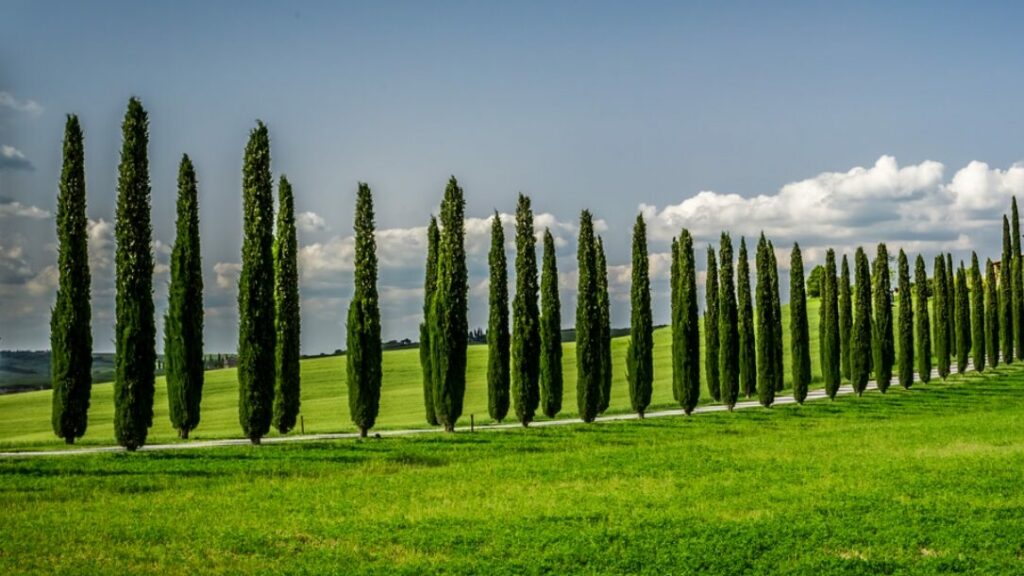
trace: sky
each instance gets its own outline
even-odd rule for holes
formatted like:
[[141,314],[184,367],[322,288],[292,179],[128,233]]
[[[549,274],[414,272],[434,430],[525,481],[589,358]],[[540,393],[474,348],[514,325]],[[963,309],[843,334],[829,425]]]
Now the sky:
[[344,321],[352,288],[352,219],[358,181],[371,185],[376,203],[384,339],[417,338],[421,314],[425,227],[453,174],[466,193],[471,327],[487,325],[489,218],[498,210],[510,241],[517,193],[531,196],[538,235],[547,226],[557,238],[563,321],[572,323],[575,306],[577,220],[584,207],[594,213],[608,253],[613,325],[628,326],[631,228],[638,213],[648,222],[655,323],[668,323],[668,246],[683,227],[695,234],[700,283],[706,254],[723,229],[750,239],[765,231],[777,247],[785,301],[790,247],[799,241],[808,274],[829,246],[849,255],[860,245],[872,254],[878,241],[931,261],[939,251],[999,258],[1002,215],[1014,194],[1024,198],[1024,48],[1020,28],[1024,4],[1012,2],[399,2],[69,2],[0,0],[0,349],[48,349],[50,312],[57,283],[54,211],[66,114],[78,114],[85,133],[95,351],[113,350],[113,232],[121,122],[130,96],[140,97],[149,114],[156,306],[160,318],[166,308],[169,252],[173,243],[177,167],[184,152],[198,171],[206,316],[205,345],[210,352],[234,352],[237,340],[236,296],[241,233],[241,166],[245,143],[258,118],[270,127],[274,177],[286,174],[294,188],[299,225],[303,353],[329,352],[345,346]]

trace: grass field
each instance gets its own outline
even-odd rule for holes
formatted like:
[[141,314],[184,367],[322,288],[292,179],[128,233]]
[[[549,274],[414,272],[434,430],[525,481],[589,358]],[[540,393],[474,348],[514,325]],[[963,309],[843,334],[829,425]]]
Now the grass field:
[[1024,574],[1024,364],[911,388],[793,406],[648,420],[494,432],[129,454],[0,460],[0,573],[379,573],[528,574],[599,573],[852,574]]
[[[302,360],[302,413],[307,433],[354,431],[348,415],[345,357],[327,357]],[[421,375],[418,349],[387,351],[383,356],[384,379],[378,429],[426,427],[423,405]],[[53,434],[50,423],[52,393],[48,390],[0,396],[0,447],[9,449],[63,447],[63,442]],[[237,409],[238,389],[236,372],[233,368],[206,372],[200,427],[192,433],[193,440],[241,436]],[[471,413],[479,424],[488,422],[486,376],[487,346],[470,346],[468,356],[467,387],[463,420],[468,423]],[[78,443],[88,445],[113,444],[113,396],[112,383],[94,385],[86,435]],[[651,409],[674,406],[671,389],[670,330],[662,329],[655,331],[655,378]],[[630,411],[628,388],[625,377],[625,360],[628,338],[613,338],[613,397],[608,413]],[[166,384],[161,376],[156,381],[155,415],[149,438],[150,443],[179,441],[168,419]],[[562,418],[576,415],[576,375],[575,344],[566,343],[563,359],[565,389]],[[808,301],[812,371],[820,385],[817,339],[819,299]],[[788,306],[784,306],[784,326],[786,379],[789,380],[789,353]],[[701,379],[705,386],[701,403],[711,402],[705,379]]]

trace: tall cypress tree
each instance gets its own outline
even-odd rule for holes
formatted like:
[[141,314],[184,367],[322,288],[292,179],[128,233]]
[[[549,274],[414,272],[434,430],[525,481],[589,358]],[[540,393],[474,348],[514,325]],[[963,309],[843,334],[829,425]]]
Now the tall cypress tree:
[[871,366],[870,361],[872,353],[872,302],[871,275],[867,256],[862,248],[858,247],[855,257],[855,285],[856,301],[854,311],[851,339],[851,360],[852,382],[854,390],[858,395],[862,395],[868,382]]
[[732,242],[728,233],[723,232],[721,236],[719,282],[719,304],[718,327],[720,347],[719,352],[719,369],[722,401],[731,411],[737,401],[739,390],[739,339],[737,321],[737,308],[733,270]]
[[427,231],[428,249],[425,268],[423,320],[420,325],[420,335],[419,352],[422,375],[425,414],[427,423],[435,426],[439,424],[434,407],[433,396],[433,380],[432,359],[430,345],[430,323],[431,305],[437,284],[437,265],[440,240],[440,233],[435,216],[431,215]]
[[986,351],[985,336],[986,332],[985,325],[984,291],[982,277],[977,254],[972,251],[972,260],[970,276],[970,300],[972,335],[971,339],[972,347],[972,357],[974,361],[974,368],[980,372],[984,370]]
[[115,375],[114,388],[115,410],[115,434],[119,444],[132,451],[144,445],[152,422],[156,355],[155,350],[155,326],[152,278],[153,271],[152,236],[150,213],[150,186],[148,170],[148,117],[139,100],[133,97],[129,102],[123,125],[123,144],[119,169],[117,208],[115,225],[116,249],[116,282]]
[[916,301],[915,305],[916,333],[916,349],[915,354],[917,361],[917,369],[919,377],[923,383],[929,383],[932,369],[931,360],[932,352],[931,331],[928,308],[929,289],[925,262],[923,257],[919,254],[915,262],[915,285]]
[[245,152],[243,171],[243,226],[242,267],[238,285],[239,327],[238,361],[239,401],[239,419],[244,434],[254,444],[259,444],[263,435],[269,431],[274,400],[276,344],[273,253],[273,186],[270,164],[270,145],[267,127],[260,121],[252,131]]
[[914,332],[913,301],[910,278],[909,263],[905,252],[900,248],[898,259],[898,285],[899,299],[897,336],[899,343],[898,370],[897,369],[899,383],[905,390],[912,386],[914,378]]
[[751,296],[749,262],[746,245],[742,236],[737,261],[737,292],[738,308],[740,389],[747,398],[757,394],[757,357],[756,357],[753,301]]
[[602,393],[601,371],[602,367],[602,331],[598,297],[598,281],[596,267],[596,244],[591,213],[584,209],[581,214],[578,242],[578,281],[576,321],[577,398],[578,410],[581,419],[585,422],[593,422],[599,412]]
[[608,291],[607,265],[602,238],[598,236],[596,242],[595,264],[598,284],[598,297],[601,333],[601,402],[598,410],[602,413],[609,407],[610,401],[612,377],[611,352],[610,301]]
[[466,377],[466,361],[468,337],[468,277],[464,239],[464,218],[465,202],[463,192],[453,175],[447,185],[441,205],[441,229],[438,253],[436,285],[431,305],[430,322],[430,336],[433,400],[436,418],[446,431],[453,432],[458,418],[462,415]]
[[354,268],[354,290],[347,321],[347,376],[349,407],[351,419],[358,429],[361,437],[366,437],[368,430],[374,426],[379,410],[382,376],[382,354],[380,312],[377,285],[378,275],[377,248],[375,238],[375,218],[371,188],[365,183],[359,183],[358,187],[354,228],[355,235]]
[[1013,288],[1013,262],[1009,221],[1004,214],[1003,221],[1002,256],[999,273],[1000,277],[1000,327],[1002,328],[1001,349],[1003,353],[1004,362],[1008,364],[1012,363],[1014,359],[1014,342],[1015,318],[1013,310],[1014,295]]
[[809,332],[806,305],[804,271],[801,252],[799,244],[795,243],[791,253],[790,286],[790,317],[792,372],[795,399],[802,404],[806,397],[811,377],[811,364],[809,346]]
[[823,354],[823,369],[826,393],[834,399],[840,385],[841,379],[840,333],[838,294],[835,253],[831,248],[827,251],[824,277],[822,281],[822,290],[821,307],[823,311],[824,337],[822,342]]
[[997,368],[999,361],[999,295],[994,266],[991,259],[986,259],[985,308],[986,349],[989,367]]
[[540,327],[538,301],[538,278],[533,217],[530,198],[520,193],[516,213],[516,291],[513,303],[512,369],[512,394],[517,417],[524,427],[533,420],[539,403],[540,344]]
[[672,387],[674,400],[680,402],[683,359],[684,351],[682,347],[683,343],[683,336],[681,332],[682,317],[682,303],[680,297],[680,277],[681,269],[679,243],[677,238],[673,237],[671,243],[670,288],[670,318],[672,338],[671,343]]
[[769,407],[773,404],[776,390],[776,384],[773,340],[775,336],[774,324],[782,320],[775,317],[775,309],[772,303],[772,285],[767,242],[762,232],[757,248],[756,255],[757,283],[756,293],[757,335],[757,384],[758,398],[762,406]]
[[630,339],[627,351],[626,370],[632,409],[642,418],[651,399],[653,376],[653,330],[646,232],[646,226],[642,215],[638,213],[634,227],[632,253],[631,303],[631,316]]
[[293,192],[289,182],[283,174],[278,185],[279,205],[274,253],[275,265],[276,340],[276,359],[277,373],[273,412],[273,426],[283,435],[294,428],[298,416],[301,398],[300,341],[301,330],[297,241],[295,224]]
[[496,210],[492,218],[491,237],[491,245],[489,255],[490,281],[489,292],[489,319],[487,335],[488,351],[488,408],[490,417],[500,423],[508,413],[510,401],[510,339],[508,318],[509,314],[507,272],[504,231],[499,215]]
[[1024,279],[1021,274],[1024,268],[1021,264],[1021,243],[1020,220],[1015,196],[1013,195],[1011,205],[1011,225],[1012,237],[1011,248],[1012,252],[1007,271],[1011,273],[1012,297],[1011,311],[1013,315],[1013,328],[1014,346],[1017,360],[1024,360],[1024,301]]
[[950,354],[955,357],[959,350],[957,341],[959,333],[958,330],[958,318],[956,310],[956,306],[957,300],[955,290],[956,283],[954,278],[957,274],[956,270],[953,265],[950,253],[946,253],[946,264],[945,268],[946,276],[947,304],[949,321],[947,327],[950,332],[949,340],[950,344]]
[[947,279],[944,256],[940,254],[935,258],[933,274],[934,297],[933,304],[934,328],[934,340],[938,374],[943,380],[949,375],[950,367],[950,344],[948,327],[950,322],[947,301],[949,293],[946,285]]
[[874,334],[872,352],[877,385],[882,394],[886,392],[891,383],[893,366],[895,358],[893,334],[892,301],[891,283],[887,249],[885,243],[879,243],[874,264],[873,308],[874,312]]
[[683,229],[677,246],[679,263],[678,278],[678,298],[679,320],[672,330],[678,329],[680,344],[678,351],[680,357],[678,363],[680,375],[676,397],[688,416],[697,404],[700,394],[700,334],[694,250],[692,237],[688,230]]
[[847,257],[844,253],[842,260],[838,299],[839,311],[840,356],[842,376],[847,379],[852,379],[851,351],[853,318],[851,276]]
[[720,346],[718,326],[719,306],[718,277],[718,270],[715,252],[713,246],[709,245],[707,249],[707,264],[705,288],[705,310],[704,314],[705,354],[704,370],[708,383],[708,389],[713,401],[721,401],[719,365],[719,352]]
[[774,323],[773,356],[775,367],[773,371],[776,381],[776,392],[782,391],[785,385],[784,378],[784,344],[782,324],[781,300],[778,273],[778,264],[775,250],[772,241],[768,240],[769,255],[770,261],[769,266],[772,294],[772,305],[774,309],[774,315],[779,321]]
[[189,432],[197,427],[200,420],[200,404],[204,380],[203,349],[203,285],[199,228],[199,216],[196,177],[194,168],[188,156],[184,155],[179,166],[176,229],[176,235],[171,254],[168,310],[165,317],[164,350],[166,379],[170,419],[180,438],[188,438]]
[[88,221],[86,211],[86,194],[83,135],[77,116],[67,115],[63,147],[63,161],[56,212],[59,280],[55,304],[51,312],[51,381],[53,389],[51,419],[54,433],[69,445],[85,433],[92,385],[91,373],[92,355],[90,272],[88,258]]
[[540,370],[541,409],[547,417],[553,418],[561,411],[563,396],[562,348],[561,337],[561,309],[554,239],[549,230],[545,229],[543,244],[543,256],[541,280],[541,347]]
[[958,350],[957,357],[957,369],[959,374],[966,371],[972,346],[970,289],[966,272],[962,261],[957,273],[957,285],[956,289],[957,301],[957,326],[958,330],[957,339]]

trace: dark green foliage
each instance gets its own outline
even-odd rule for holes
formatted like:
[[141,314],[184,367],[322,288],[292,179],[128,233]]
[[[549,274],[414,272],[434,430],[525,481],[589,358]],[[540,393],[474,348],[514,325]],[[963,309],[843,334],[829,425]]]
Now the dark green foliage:
[[956,356],[958,349],[958,318],[956,310],[956,302],[955,283],[956,270],[952,264],[951,254],[947,253],[945,270],[946,276],[947,304],[949,321],[947,327],[950,333],[949,338],[951,356]]
[[1022,275],[1023,268],[1021,258],[1021,242],[1020,221],[1017,204],[1015,195],[1011,203],[1011,233],[1012,239],[1011,246],[1012,254],[1010,259],[1004,262],[1006,269],[1011,275],[1011,297],[1012,301],[1011,310],[1013,318],[1013,334],[1014,348],[1016,352],[1015,359],[1024,361],[1024,279]]
[[854,390],[858,395],[862,395],[868,382],[871,365],[873,331],[872,320],[872,302],[871,275],[867,256],[862,248],[858,247],[855,257],[855,304],[851,337],[851,379]]
[[673,315],[673,365],[678,371],[676,397],[686,414],[690,414],[698,402],[700,393],[700,339],[695,261],[692,236],[685,228],[682,232],[676,249],[678,265],[675,309]]
[[775,373],[776,364],[774,360],[775,348],[773,341],[775,336],[774,324],[781,322],[781,317],[775,317],[776,311],[772,303],[771,259],[768,254],[769,248],[763,233],[757,245],[756,258],[757,280],[756,296],[757,330],[757,389],[759,402],[765,407],[769,407],[774,403],[777,377]]
[[609,406],[611,395],[612,372],[611,355],[610,301],[608,291],[607,265],[602,237],[596,237],[595,265],[598,288],[597,297],[601,331],[601,402],[598,410],[603,413]]
[[957,270],[956,285],[957,343],[957,370],[959,374],[966,371],[972,345],[971,320],[971,307],[967,274],[961,261],[961,267]]
[[267,128],[261,121],[251,133],[245,152],[243,171],[243,228],[242,267],[238,285],[239,327],[238,366],[240,424],[245,435],[256,445],[268,431],[271,423],[276,375],[275,363],[276,349],[273,244],[273,186],[271,174],[270,144]]
[[599,286],[596,267],[596,242],[593,231],[593,223],[591,213],[585,209],[581,215],[578,242],[578,281],[576,323],[577,400],[580,418],[585,422],[593,422],[599,412],[602,394],[602,373],[603,352],[601,314],[599,308],[598,292]]
[[379,412],[382,378],[382,357],[380,312],[377,285],[378,273],[377,248],[375,238],[375,220],[372,193],[367,183],[359,183],[358,187],[354,228],[354,288],[347,321],[347,379],[350,416],[363,438],[374,425]]
[[815,298],[820,298],[823,292],[824,286],[823,282],[824,268],[822,265],[815,265],[812,269],[806,281],[806,293],[808,297]]
[[77,116],[69,115],[66,121],[63,149],[63,161],[56,212],[59,281],[50,323],[52,403],[51,421],[54,433],[70,445],[85,433],[90,402],[92,355],[90,272],[88,257],[88,221],[86,211],[86,193],[83,134]]
[[680,263],[679,243],[677,238],[673,237],[671,243],[670,286],[670,318],[672,335],[671,348],[672,381],[673,399],[678,402],[680,398],[680,391],[682,376],[682,367],[684,351],[682,349],[683,338],[681,331],[682,313],[680,295]]
[[710,394],[716,402],[721,400],[719,365],[719,352],[720,346],[718,326],[719,306],[718,281],[718,271],[715,253],[713,246],[709,245],[707,249],[707,268],[706,272],[704,326],[705,334],[705,359],[704,366]]
[[844,253],[842,260],[838,300],[840,347],[840,357],[842,377],[848,379],[852,379],[851,349],[852,341],[853,310],[852,304],[851,275],[847,257]]
[[935,257],[933,276],[934,295],[933,306],[934,328],[934,340],[936,360],[936,366],[939,375],[943,380],[949,375],[950,367],[950,344],[948,327],[950,322],[949,309],[947,302],[950,293],[947,287],[947,276],[945,270],[945,260],[942,254]]
[[[791,257],[790,280],[790,318],[792,373],[794,392],[794,397],[801,405],[806,397],[811,377],[811,363],[809,345],[809,333],[804,282],[804,270],[801,251],[798,244],[794,243]],[[776,320],[781,324],[781,317]]]
[[631,309],[630,340],[628,344],[626,364],[627,378],[632,409],[642,418],[651,399],[653,376],[653,326],[647,249],[646,226],[642,215],[638,215],[634,226],[632,252]]
[[115,434],[119,444],[132,451],[144,445],[152,422],[153,410],[156,335],[152,284],[153,264],[148,163],[148,116],[138,99],[131,97],[123,124],[123,144],[119,169],[115,230],[116,244],[116,279],[115,376],[114,387],[115,409]]
[[181,438],[188,438],[189,432],[197,427],[200,421],[200,405],[204,380],[203,347],[203,284],[199,227],[199,213],[196,176],[191,160],[185,154],[179,165],[176,231],[170,262],[169,302],[164,324],[164,358],[170,421]]
[[561,411],[563,396],[562,349],[561,338],[561,309],[554,239],[549,230],[545,229],[543,244],[543,255],[541,279],[541,310],[540,327],[541,339],[540,378],[541,408],[546,417],[553,418]]
[[283,435],[294,428],[299,414],[301,395],[300,357],[301,353],[300,340],[301,330],[297,240],[295,226],[293,190],[287,178],[282,175],[279,181],[279,207],[274,251],[275,265],[276,342],[276,360],[277,372],[273,414],[273,426]]
[[990,367],[995,368],[999,365],[999,342],[1000,338],[999,313],[999,294],[994,266],[991,259],[986,259],[985,297],[985,338],[988,363]]
[[897,372],[899,384],[906,390],[912,386],[914,378],[914,351],[915,346],[914,335],[913,300],[910,277],[909,263],[905,252],[901,249],[898,256],[898,291],[899,295],[897,331],[900,352],[898,358]]
[[440,239],[440,233],[435,216],[431,215],[427,232],[428,248],[425,270],[423,316],[424,320],[420,325],[420,335],[419,352],[423,384],[425,414],[427,423],[435,426],[439,424],[434,408],[433,397],[433,372],[432,368],[429,330],[431,306],[437,283],[437,264]]
[[835,254],[833,249],[827,250],[822,286],[822,300],[821,305],[822,315],[821,326],[824,336],[821,340],[822,356],[822,366],[826,392],[830,398],[834,398],[841,381],[840,332],[838,294]]
[[887,249],[885,243],[879,243],[877,249],[876,258],[874,262],[873,285],[874,334],[872,351],[873,355],[873,364],[878,388],[882,393],[886,392],[891,383],[893,366],[895,359],[893,332],[892,301],[892,293]]
[[1000,293],[999,301],[1000,305],[1001,349],[1005,363],[1010,364],[1014,359],[1014,332],[1016,328],[1016,323],[1013,309],[1015,298],[1012,279],[1013,261],[1009,221],[1004,214],[1003,219],[1002,254],[1002,258],[999,271]]
[[757,394],[757,352],[755,348],[755,322],[753,304],[753,299],[751,294],[749,262],[745,240],[741,237],[737,263],[737,293],[738,309],[740,390],[748,398]]
[[504,231],[499,215],[496,210],[492,218],[491,241],[489,256],[490,279],[489,288],[489,320],[487,333],[488,353],[488,369],[487,373],[488,391],[488,408],[490,417],[500,423],[507,415],[510,403],[510,346],[507,266]]
[[723,232],[721,236],[720,252],[718,329],[720,346],[718,359],[722,402],[731,410],[737,401],[739,390],[739,338],[737,320],[737,305],[735,292],[733,260],[731,239],[728,233]]
[[982,276],[977,255],[972,251],[972,262],[970,274],[970,301],[972,334],[971,332],[972,355],[975,370],[981,372],[985,369],[986,350],[985,337],[986,333],[985,324],[984,292]]
[[440,225],[441,229],[438,247],[436,285],[432,298],[429,320],[433,400],[436,418],[446,431],[453,432],[457,421],[462,413],[466,379],[466,348],[468,341],[468,277],[464,239],[464,217],[465,203],[463,192],[453,175],[447,185],[441,205]]
[[532,421],[539,403],[540,343],[540,326],[538,302],[538,282],[533,215],[529,198],[520,193],[516,213],[516,289],[513,306],[512,365],[512,392],[516,416],[525,427]]
[[[928,302],[929,289],[925,262],[923,257],[919,254],[915,261],[915,292],[916,298],[914,315],[916,322],[916,347],[915,354],[917,362],[917,370],[919,377],[923,383],[929,383],[932,370],[931,359],[932,355],[931,328],[929,319]],[[901,292],[901,301],[903,297]]]
[[784,351],[780,290],[779,286],[777,257],[772,242],[768,240],[769,255],[770,261],[769,270],[771,282],[772,298],[772,305],[774,309],[774,317],[780,320],[773,324],[775,334],[772,343],[774,347],[773,358],[775,362],[774,373],[776,380],[776,391],[782,391],[784,387]]

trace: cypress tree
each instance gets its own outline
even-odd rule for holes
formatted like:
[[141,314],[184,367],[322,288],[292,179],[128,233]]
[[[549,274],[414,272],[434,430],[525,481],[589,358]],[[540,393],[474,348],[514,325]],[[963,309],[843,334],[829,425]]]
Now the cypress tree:
[[681,233],[677,249],[679,253],[678,285],[679,319],[678,326],[680,345],[678,350],[680,358],[678,362],[680,375],[676,397],[688,416],[697,404],[700,393],[700,337],[695,262],[692,236],[685,228]]
[[51,420],[54,433],[69,445],[86,432],[91,391],[92,348],[90,290],[91,279],[88,258],[88,221],[86,211],[86,191],[84,161],[84,138],[77,116],[67,115],[63,147],[63,161],[56,212],[59,280],[55,304],[51,311],[51,382],[53,387]]
[[490,417],[500,423],[508,413],[510,401],[510,338],[508,320],[509,310],[508,299],[507,266],[504,231],[499,215],[496,210],[492,218],[491,237],[491,245],[489,255],[490,281],[489,292],[489,319],[487,335],[488,349],[488,407]]
[[139,100],[133,97],[129,102],[123,125],[123,144],[119,169],[117,206],[115,226],[116,248],[116,305],[114,398],[115,402],[115,434],[119,444],[132,451],[144,445],[152,422],[156,355],[155,350],[155,325],[152,280],[153,269],[152,236],[150,213],[150,186],[148,170],[148,117]]
[[598,291],[597,295],[599,307],[601,354],[601,402],[598,411],[602,413],[609,407],[610,401],[612,375],[611,352],[610,315],[610,302],[608,292],[607,266],[602,237],[597,236],[596,241],[595,263],[598,286]]
[[947,301],[949,292],[946,285],[947,277],[945,270],[945,258],[940,254],[935,259],[933,274],[934,297],[933,306],[933,314],[935,322],[934,339],[938,374],[943,380],[949,375],[950,367],[950,344],[948,327],[950,322]]
[[719,352],[720,346],[718,325],[719,307],[718,278],[718,270],[715,252],[713,246],[709,245],[707,249],[707,268],[706,272],[704,325],[705,341],[705,360],[704,365],[705,375],[708,381],[708,389],[713,401],[721,401],[719,365]]
[[879,243],[877,249],[874,269],[873,303],[874,315],[873,361],[878,389],[884,394],[891,384],[893,363],[895,359],[893,333],[892,302],[892,294],[887,249],[885,243]]
[[871,367],[870,362],[872,351],[872,322],[871,275],[869,269],[868,259],[863,249],[858,247],[855,257],[855,282],[856,304],[854,310],[853,324],[851,338],[851,360],[852,382],[854,391],[861,396],[866,388]]
[[986,334],[985,339],[989,367],[997,368],[999,361],[999,295],[994,267],[991,259],[986,259],[985,299],[985,324]]
[[740,389],[747,398],[757,394],[757,362],[755,344],[754,314],[750,283],[749,262],[745,240],[742,236],[740,245],[737,263],[737,292],[738,308]]
[[723,232],[721,236],[719,282],[719,304],[718,327],[720,347],[719,352],[719,369],[722,401],[731,411],[737,401],[739,390],[739,339],[737,321],[737,308],[733,270],[733,260],[731,239],[728,233]]
[[847,257],[844,253],[842,260],[838,300],[840,347],[840,355],[842,378],[852,379],[851,351],[853,318],[852,301],[851,278]]
[[380,315],[377,285],[378,275],[377,248],[375,238],[375,218],[371,188],[365,183],[359,183],[358,187],[354,228],[355,235],[354,268],[354,289],[347,322],[347,376],[349,407],[351,419],[358,429],[361,437],[366,437],[368,430],[374,426],[379,410],[382,376],[382,356]]
[[957,301],[957,326],[958,330],[957,339],[958,350],[957,357],[957,364],[958,374],[966,371],[972,345],[971,311],[970,290],[966,273],[962,261],[957,273],[957,285],[956,289]]
[[682,377],[683,356],[685,352],[683,348],[683,337],[681,333],[682,315],[682,303],[680,299],[680,252],[678,239],[673,237],[671,243],[670,288],[670,318],[672,335],[671,346],[672,370],[672,387],[674,400],[679,402]]
[[824,352],[823,369],[826,393],[834,399],[840,385],[841,377],[840,331],[838,295],[835,254],[834,249],[828,249],[822,284],[822,295],[821,308],[824,312],[823,316],[824,334],[822,345]]
[[561,411],[563,396],[562,348],[561,337],[561,309],[554,239],[549,230],[545,229],[543,244],[543,256],[541,282],[541,358],[540,367],[541,409],[547,417],[553,418]]
[[778,276],[778,265],[775,250],[772,242],[768,239],[769,257],[769,270],[771,282],[773,314],[778,321],[773,324],[775,333],[772,341],[774,348],[773,358],[775,362],[775,367],[773,371],[776,381],[776,391],[782,391],[784,387],[784,349],[780,292]]
[[904,389],[908,389],[912,386],[914,378],[914,332],[913,301],[910,278],[909,263],[905,253],[901,248],[898,258],[898,285],[899,299],[897,336],[899,343],[898,370],[897,369],[899,383]]
[[916,301],[915,305],[916,331],[916,349],[917,369],[919,377],[923,383],[929,383],[932,371],[931,358],[932,354],[931,331],[928,308],[928,299],[929,295],[927,273],[924,259],[919,253],[915,262],[915,283]]
[[538,283],[533,215],[530,200],[527,196],[520,193],[516,213],[516,291],[513,303],[512,369],[512,392],[516,415],[524,427],[533,420],[539,403],[540,341],[540,327],[538,301]]
[[811,377],[811,364],[809,346],[809,334],[804,279],[804,271],[801,251],[798,244],[794,243],[791,258],[790,281],[790,317],[792,372],[795,399],[802,404],[806,397]]
[[1014,296],[1012,279],[1013,279],[1012,253],[1009,221],[1004,214],[1003,219],[1002,258],[1000,265],[1000,305],[1001,349],[1003,353],[1004,362],[1009,365],[1014,359],[1014,343],[1015,317],[1013,311]]
[[441,207],[441,231],[439,239],[436,284],[431,305],[430,320],[430,336],[433,400],[436,418],[446,431],[453,432],[457,421],[462,414],[466,377],[466,360],[468,337],[468,277],[464,239],[464,214],[465,204],[463,192],[453,175],[447,184]]
[[267,127],[259,121],[256,128],[251,131],[245,154],[243,169],[243,224],[242,267],[238,285],[239,329],[238,361],[239,401],[239,419],[244,434],[254,444],[259,444],[262,437],[269,431],[274,400],[276,340],[275,322],[273,242],[273,187],[270,164],[270,146]]
[[430,321],[431,305],[437,282],[437,264],[440,239],[440,233],[435,216],[431,215],[427,231],[428,250],[425,269],[423,319],[420,325],[420,335],[419,352],[423,385],[425,414],[427,423],[435,426],[439,424],[434,407],[433,398],[433,375],[430,344]]
[[775,317],[775,309],[772,303],[772,286],[767,242],[762,232],[757,248],[756,257],[757,279],[756,299],[757,327],[757,352],[758,356],[757,367],[757,379],[758,399],[762,406],[769,407],[773,404],[776,390],[776,384],[773,340],[775,336],[774,324],[782,320]]
[[180,438],[187,439],[190,433],[200,422],[200,404],[204,380],[203,349],[203,280],[202,276],[197,186],[194,168],[188,156],[184,154],[179,167],[176,230],[176,235],[171,254],[168,310],[165,317],[164,351],[166,379],[170,419]]
[[293,192],[289,181],[282,175],[278,185],[279,205],[274,253],[275,267],[276,339],[276,362],[277,372],[273,411],[273,426],[283,435],[293,429],[297,420],[301,401],[300,340],[301,330],[297,241],[295,225]]
[[630,338],[627,351],[626,370],[632,409],[642,418],[651,399],[653,376],[653,328],[646,233],[646,226],[642,215],[638,214],[634,226],[632,252],[631,303],[631,317]]
[[949,340],[950,344],[950,356],[956,356],[959,348],[957,343],[958,335],[958,318],[956,310],[956,306],[957,300],[955,290],[956,281],[955,283],[956,270],[952,264],[951,254],[946,253],[946,288],[947,292],[946,305],[947,303],[949,321],[947,327],[950,332]]
[[972,335],[971,339],[972,347],[972,355],[975,369],[980,372],[984,370],[986,353],[985,336],[986,332],[985,327],[984,287],[977,254],[972,251],[972,262],[970,276],[970,300]]
[[602,331],[598,297],[598,281],[596,267],[596,246],[591,213],[584,209],[581,214],[578,242],[578,280],[576,324],[577,395],[578,411],[581,419],[585,422],[593,422],[599,412],[602,393],[601,371],[602,367]]
[[1024,298],[1024,279],[1021,275],[1023,267],[1021,263],[1021,239],[1019,214],[1015,195],[1011,203],[1011,216],[1012,238],[1011,247],[1012,253],[1007,270],[1012,276],[1011,289],[1013,324],[1014,347],[1016,351],[1016,360],[1024,360],[1024,306],[1022,302]]

